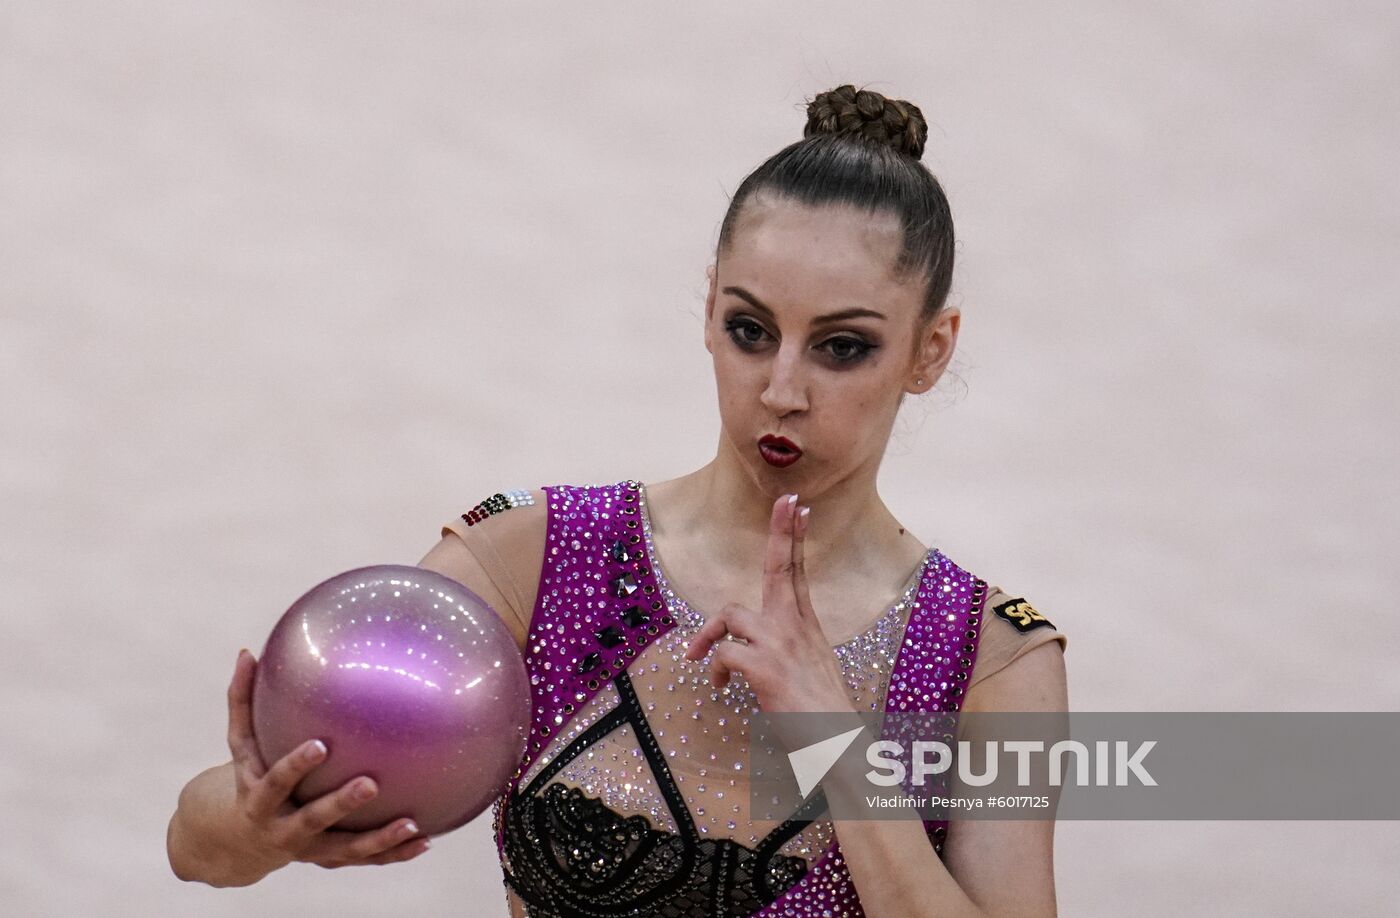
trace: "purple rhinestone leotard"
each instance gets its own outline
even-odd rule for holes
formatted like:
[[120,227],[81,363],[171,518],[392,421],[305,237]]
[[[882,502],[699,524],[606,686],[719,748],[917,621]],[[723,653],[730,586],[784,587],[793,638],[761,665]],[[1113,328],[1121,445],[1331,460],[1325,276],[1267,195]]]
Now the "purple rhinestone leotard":
[[[863,916],[831,822],[815,811],[782,819],[750,811],[746,768],[749,716],[758,710],[752,692],[738,672],[723,690],[710,686],[706,661],[683,660],[685,644],[705,617],[672,590],[654,550],[643,485],[631,480],[604,486],[545,486],[549,513],[545,553],[524,656],[531,683],[533,723],[524,758],[494,810],[493,825],[507,885],[520,897],[531,916]],[[834,648],[858,710],[956,712],[975,659],[986,584],[931,548],[897,602],[864,631]],[[941,855],[947,823],[924,821],[931,844]]]

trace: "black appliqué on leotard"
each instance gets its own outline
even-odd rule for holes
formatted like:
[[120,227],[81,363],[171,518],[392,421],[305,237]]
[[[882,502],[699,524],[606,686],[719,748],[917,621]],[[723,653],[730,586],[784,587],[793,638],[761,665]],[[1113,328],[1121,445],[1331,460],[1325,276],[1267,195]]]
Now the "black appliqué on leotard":
[[[652,914],[669,918],[743,917],[756,913],[804,877],[810,865],[802,858],[778,854],[780,848],[828,808],[820,790],[752,849],[729,839],[711,839],[700,835],[648,723],[626,670],[613,679],[622,702],[572,741],[521,792],[511,791],[503,816],[504,849],[510,868],[504,878],[526,904],[532,918],[617,918]],[[679,832],[657,830],[643,815],[623,816],[577,788],[555,783],[536,793],[582,752],[625,723],[632,726]]]

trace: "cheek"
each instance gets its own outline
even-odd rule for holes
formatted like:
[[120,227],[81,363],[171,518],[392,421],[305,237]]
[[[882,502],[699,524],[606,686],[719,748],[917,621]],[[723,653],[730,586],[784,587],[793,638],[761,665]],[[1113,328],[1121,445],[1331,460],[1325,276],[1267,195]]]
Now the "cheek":
[[851,374],[845,378],[833,378],[818,390],[813,390],[814,418],[822,429],[838,439],[882,441],[887,436],[899,407],[894,381],[871,374],[860,380],[853,378],[856,374]]
[[826,403],[830,406],[826,413],[831,420],[823,425],[851,433],[877,430],[883,426],[886,409],[882,393],[847,388],[830,394]]
[[716,384],[721,394],[731,393],[736,397],[747,394],[757,387],[760,391],[764,384],[763,369],[760,362],[748,359],[726,343],[722,341],[716,348],[713,361]]

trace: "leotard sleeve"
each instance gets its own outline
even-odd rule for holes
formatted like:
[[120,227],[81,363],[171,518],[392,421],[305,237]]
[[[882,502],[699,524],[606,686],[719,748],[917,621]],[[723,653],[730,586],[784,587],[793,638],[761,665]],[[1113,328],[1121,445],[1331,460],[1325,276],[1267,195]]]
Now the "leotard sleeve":
[[505,601],[507,608],[498,612],[511,615],[528,630],[537,596],[538,580],[543,561],[547,524],[546,494],[542,489],[530,490],[521,489],[492,495],[461,514],[444,522],[441,527],[441,536],[454,535],[462,541]]
[[968,685],[969,690],[979,682],[1004,668],[1041,645],[1059,641],[1062,652],[1067,646],[1069,638],[1023,598],[1010,595],[1000,587],[991,586],[984,602],[982,629],[972,673]]

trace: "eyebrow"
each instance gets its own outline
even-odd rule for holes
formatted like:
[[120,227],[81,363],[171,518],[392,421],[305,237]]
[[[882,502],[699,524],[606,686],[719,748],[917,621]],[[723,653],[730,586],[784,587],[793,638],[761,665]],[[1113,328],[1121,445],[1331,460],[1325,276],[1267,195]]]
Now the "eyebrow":
[[[867,308],[854,307],[817,317],[812,321],[812,325],[823,325],[851,318],[864,317],[871,317],[881,319],[888,318],[884,314]],[[747,302],[755,309],[764,313],[770,318],[774,318],[774,312],[743,287],[727,286],[722,288],[722,292],[736,296]]]

